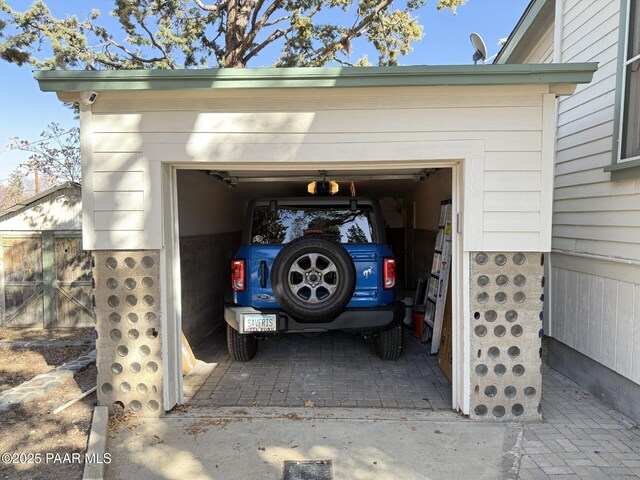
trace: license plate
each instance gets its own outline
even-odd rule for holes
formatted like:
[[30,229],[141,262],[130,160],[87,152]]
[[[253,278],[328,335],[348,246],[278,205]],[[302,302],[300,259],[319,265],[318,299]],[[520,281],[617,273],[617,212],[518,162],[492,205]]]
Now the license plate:
[[276,324],[277,318],[276,314],[246,314],[243,316],[244,320],[244,332],[261,332],[276,331]]

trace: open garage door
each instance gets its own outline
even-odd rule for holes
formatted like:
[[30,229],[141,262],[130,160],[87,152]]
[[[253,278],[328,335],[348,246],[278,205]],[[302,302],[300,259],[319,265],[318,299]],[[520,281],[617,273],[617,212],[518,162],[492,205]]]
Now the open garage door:
[[[451,408],[454,403],[452,385],[459,380],[456,369],[461,361],[453,344],[458,341],[460,319],[455,317],[456,308],[447,309],[449,323],[441,350],[456,352],[448,358],[431,354],[431,336],[422,321],[425,313],[423,283],[429,281],[439,228],[441,201],[451,199],[457,208],[454,167],[444,166],[381,170],[303,171],[224,170],[217,168],[176,171],[176,256],[179,260],[181,328],[199,360],[197,366],[184,378],[184,401],[198,405],[239,405],[300,406],[311,403],[315,406],[337,406],[402,407],[433,409]],[[375,336],[341,332],[316,332],[305,334],[259,334],[257,355],[249,362],[234,361],[227,348],[227,324],[224,317],[224,306],[234,301],[231,286],[231,263],[243,243],[243,232],[247,227],[247,207],[251,200],[310,196],[308,184],[323,180],[336,182],[339,190],[332,198],[372,197],[380,205],[386,241],[395,258],[396,276],[395,298],[406,305],[402,327],[404,346],[403,354],[396,361],[383,361],[375,355]],[[454,279],[450,287],[455,306],[462,294]],[[442,368],[443,358],[453,363],[453,368]],[[458,267],[455,251],[453,257],[454,273]],[[459,247],[459,237],[453,241]]]

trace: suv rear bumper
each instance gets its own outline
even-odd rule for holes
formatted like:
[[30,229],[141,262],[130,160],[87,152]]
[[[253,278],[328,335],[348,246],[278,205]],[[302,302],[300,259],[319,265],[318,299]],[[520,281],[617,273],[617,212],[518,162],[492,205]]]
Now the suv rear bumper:
[[371,332],[388,330],[403,320],[405,313],[405,307],[402,302],[398,301],[383,307],[344,310],[332,322],[317,323],[299,322],[281,310],[269,310],[265,309],[257,310],[251,307],[244,307],[233,304],[227,305],[224,312],[225,320],[229,325],[240,333],[247,333],[244,331],[243,314],[277,314],[277,324],[275,332],[261,332],[265,333],[312,332],[340,331],[351,332]]

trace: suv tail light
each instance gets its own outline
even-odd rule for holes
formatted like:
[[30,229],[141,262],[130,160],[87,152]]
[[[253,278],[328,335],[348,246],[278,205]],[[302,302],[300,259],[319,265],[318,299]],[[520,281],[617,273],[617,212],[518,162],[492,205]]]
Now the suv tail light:
[[384,275],[383,282],[384,289],[389,289],[394,287],[396,283],[396,264],[394,258],[384,258],[383,271]]
[[232,260],[232,286],[233,290],[238,291],[245,291],[245,259],[240,259],[238,260]]

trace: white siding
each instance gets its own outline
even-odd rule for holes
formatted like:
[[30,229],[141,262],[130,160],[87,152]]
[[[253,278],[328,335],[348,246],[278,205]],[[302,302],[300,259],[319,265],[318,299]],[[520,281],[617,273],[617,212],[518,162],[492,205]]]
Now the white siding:
[[606,0],[565,0],[563,21],[562,62],[599,62],[599,69],[590,85],[579,85],[574,96],[560,99],[559,108],[553,238],[553,248],[563,250],[640,260],[640,202],[638,196],[640,181],[632,180],[612,183],[603,168],[612,162],[613,126],[619,27],[619,3]]
[[379,89],[292,90],[104,93],[91,109],[91,153],[87,163],[92,183],[92,234],[86,235],[93,248],[160,248],[161,235],[149,237],[147,227],[161,224],[160,206],[148,200],[162,188],[148,177],[163,162],[192,167],[216,164],[226,169],[251,168],[266,170],[348,168],[400,168],[404,162],[450,162],[464,160],[474,166],[467,171],[467,209],[465,245],[484,250],[540,251],[550,249],[548,212],[543,212],[550,187],[543,177],[550,168],[550,156],[544,149],[552,135],[551,125],[543,131],[543,114],[549,115],[548,88],[541,86],[513,87],[435,87]]
[[78,231],[82,229],[82,211],[81,188],[64,188],[51,193],[18,211],[10,213],[0,217],[0,232],[53,231],[67,230],[72,231]]
[[637,341],[640,335],[640,268],[636,265],[615,264],[605,260],[597,260],[556,253],[552,260],[552,282],[553,288],[551,308],[553,327],[553,337],[635,382],[640,383],[640,345]]
[[534,64],[541,63],[552,63],[553,57],[553,45],[554,37],[553,39],[554,27],[553,22],[549,22],[544,28],[539,36],[539,40],[526,55],[520,63],[530,63]]
[[94,149],[91,175],[93,202],[93,213],[85,212],[92,217],[93,242],[85,240],[85,249],[92,248],[96,249],[105,248],[112,244],[120,244],[119,248],[136,247],[137,239],[143,239],[144,225],[145,170],[142,160],[141,152],[137,151],[124,152],[120,151],[98,151]]
[[[610,174],[602,170],[612,161],[613,129],[619,26],[619,3],[606,0],[566,0],[563,21],[562,62],[597,61],[600,67],[591,84],[578,86],[575,96],[559,99],[553,229],[553,249],[572,253],[621,258],[635,261],[640,260],[640,180],[610,182]],[[640,274],[625,276],[625,271],[637,272],[640,267],[576,257],[569,261],[567,256],[554,254],[550,260],[554,270],[552,286],[552,336],[635,382],[640,382],[640,349],[632,340],[640,334],[640,313],[637,299],[640,294]]]
[[[628,378],[640,383],[640,237],[640,180],[610,182],[610,174],[602,170],[612,162],[613,128],[619,30],[619,1],[601,0],[564,0],[561,24],[561,62],[598,62],[599,68],[590,84],[578,86],[574,95],[559,99],[555,171],[553,234],[550,279],[550,334],[555,338]],[[535,52],[545,51],[548,44],[547,38],[540,38],[538,43],[530,46],[528,57],[534,61],[551,62]]]

